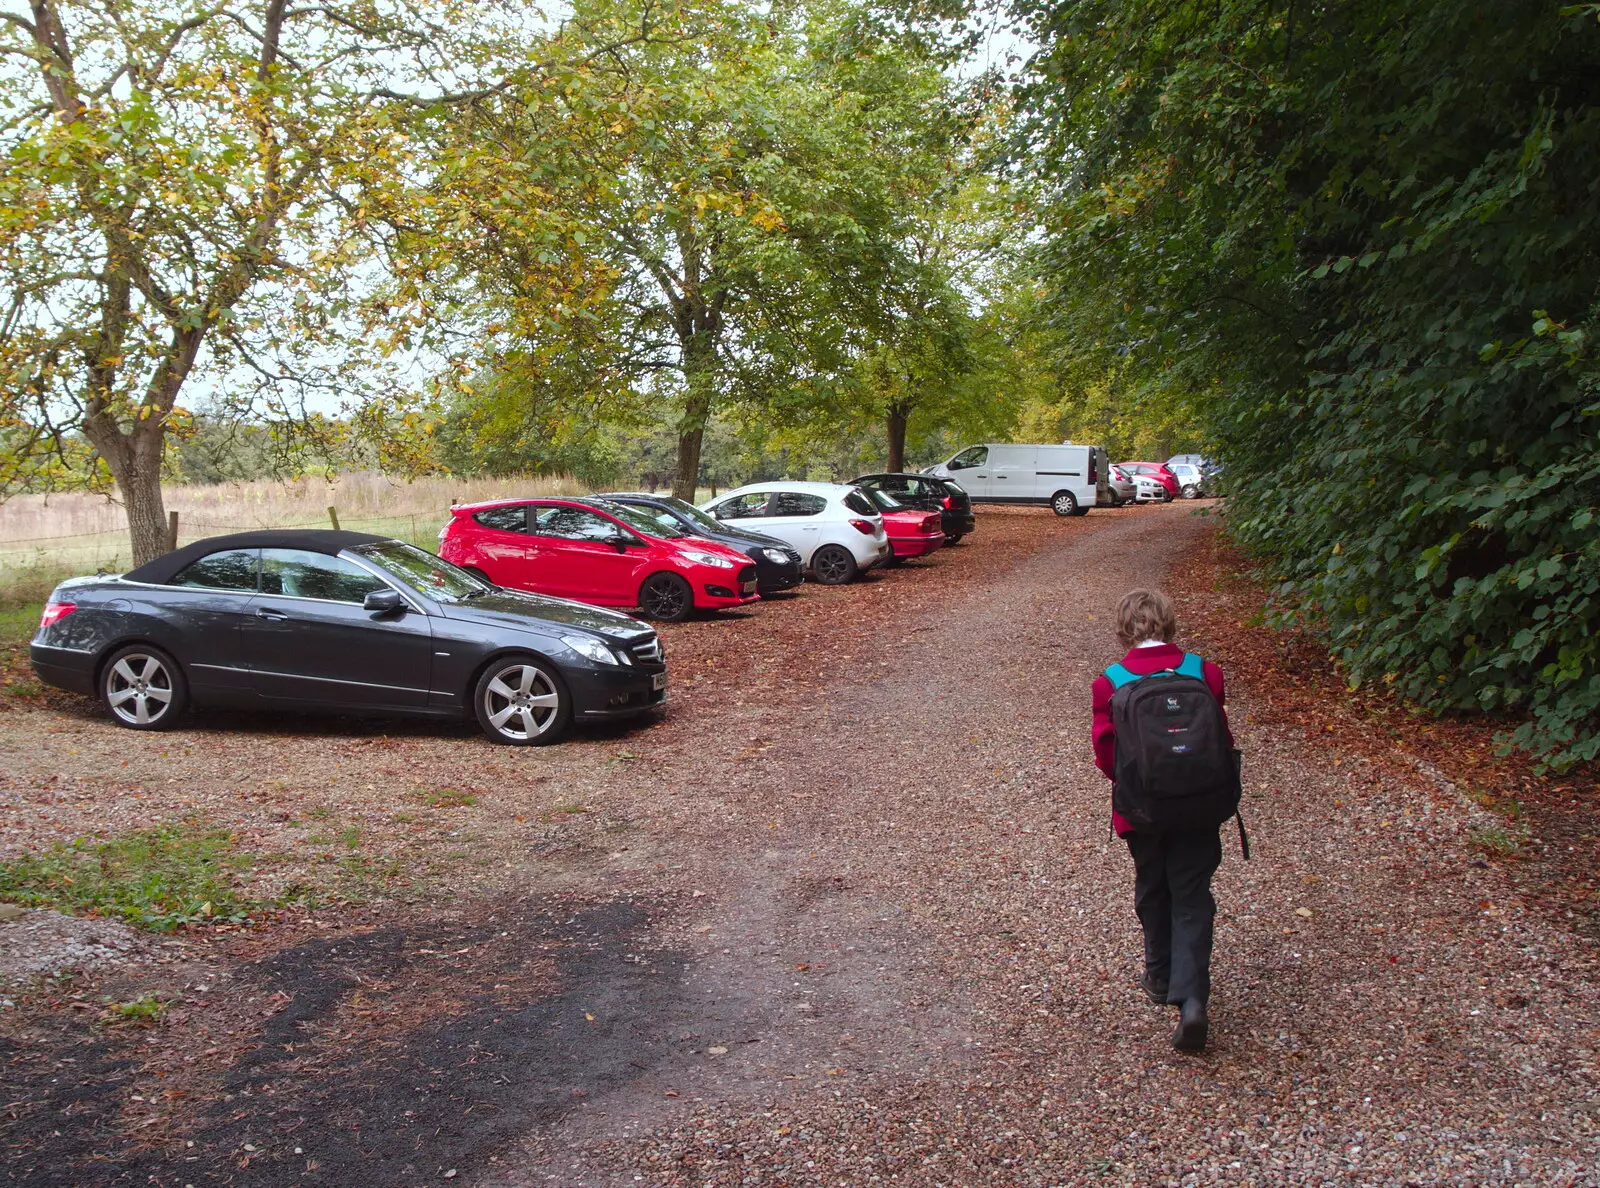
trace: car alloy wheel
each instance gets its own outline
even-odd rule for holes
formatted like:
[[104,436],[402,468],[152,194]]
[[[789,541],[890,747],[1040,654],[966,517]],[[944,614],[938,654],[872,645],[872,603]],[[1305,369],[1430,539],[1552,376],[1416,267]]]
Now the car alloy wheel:
[[1182,496],[1187,499],[1193,499],[1198,498],[1200,493],[1198,486],[1191,484],[1182,488]]
[[817,582],[826,585],[839,585],[849,583],[857,574],[857,563],[849,551],[839,545],[827,545],[817,550],[812,559],[812,569]]
[[1051,504],[1052,509],[1057,516],[1064,517],[1077,514],[1078,503],[1074,495],[1068,491],[1059,491],[1052,497]]
[[168,728],[181,714],[187,702],[187,694],[183,676],[176,663],[165,653],[150,646],[134,645],[120,650],[108,660],[102,674],[102,691],[105,704],[117,723],[133,729],[160,730]]
[[563,682],[546,664],[529,657],[510,657],[497,660],[480,677],[474,696],[476,715],[486,734],[494,741],[511,745],[544,745],[558,740],[568,731],[572,718],[572,707]]
[[670,573],[656,573],[649,578],[640,586],[639,605],[645,618],[668,622],[677,622],[687,617],[693,610],[693,596],[688,582],[678,575]]

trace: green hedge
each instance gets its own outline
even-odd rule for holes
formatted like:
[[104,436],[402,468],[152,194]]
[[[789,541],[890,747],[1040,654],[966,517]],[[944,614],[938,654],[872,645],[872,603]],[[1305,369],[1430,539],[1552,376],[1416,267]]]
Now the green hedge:
[[1040,263],[1061,296],[1056,315],[1084,346],[1134,360],[1148,399],[1189,400],[1228,467],[1230,529],[1279,576],[1278,609],[1324,632],[1355,682],[1380,682],[1430,708],[1475,708],[1505,716],[1510,740],[1559,767],[1600,757],[1600,382],[1593,351],[1600,264],[1600,9],[1527,0],[1369,0],[1340,5],[1068,0],[1025,5],[1043,49],[1023,99],[1022,139],[1035,160],[1050,232]]

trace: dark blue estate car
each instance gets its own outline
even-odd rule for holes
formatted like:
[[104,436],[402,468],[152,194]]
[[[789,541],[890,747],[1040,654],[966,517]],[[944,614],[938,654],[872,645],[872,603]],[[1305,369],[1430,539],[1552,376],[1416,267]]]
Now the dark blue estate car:
[[170,728],[189,704],[476,718],[491,740],[514,745],[550,744],[568,733],[574,721],[630,716],[664,703],[667,677],[661,643],[651,627],[620,612],[496,587],[410,544],[366,534],[328,531],[260,531],[199,540],[122,575],[68,580],[51,594],[29,652],[39,678],[52,686],[101,697],[115,722],[133,729]]

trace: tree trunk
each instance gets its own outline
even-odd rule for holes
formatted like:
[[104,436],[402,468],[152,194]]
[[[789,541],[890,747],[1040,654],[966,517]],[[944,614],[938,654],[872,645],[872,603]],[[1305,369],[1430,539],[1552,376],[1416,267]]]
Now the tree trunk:
[[705,424],[709,411],[709,400],[691,398],[679,423],[677,465],[672,491],[674,497],[693,503],[698,485],[698,477]]
[[171,547],[161,485],[161,470],[164,436],[159,426],[129,436],[113,429],[114,437],[108,439],[90,432],[91,440],[111,471],[124,504],[132,548],[132,567],[137,567],[169,551]]
[[701,332],[693,335],[684,347],[683,362],[686,384],[684,412],[678,423],[679,432],[677,465],[673,488],[673,496],[693,503],[697,488],[704,431],[711,412],[714,388],[715,348],[708,334]]
[[900,401],[893,401],[888,405],[887,420],[887,436],[888,452],[887,471],[893,473],[902,472],[904,467],[905,443],[910,410],[906,404]]

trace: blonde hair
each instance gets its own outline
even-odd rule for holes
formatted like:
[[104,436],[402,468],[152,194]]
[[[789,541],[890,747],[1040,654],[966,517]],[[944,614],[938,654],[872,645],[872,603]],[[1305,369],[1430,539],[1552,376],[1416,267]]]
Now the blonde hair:
[[1122,647],[1129,648],[1140,642],[1158,639],[1163,642],[1170,642],[1176,630],[1176,613],[1171,600],[1161,591],[1141,588],[1132,590],[1121,599],[1116,612],[1116,636]]

